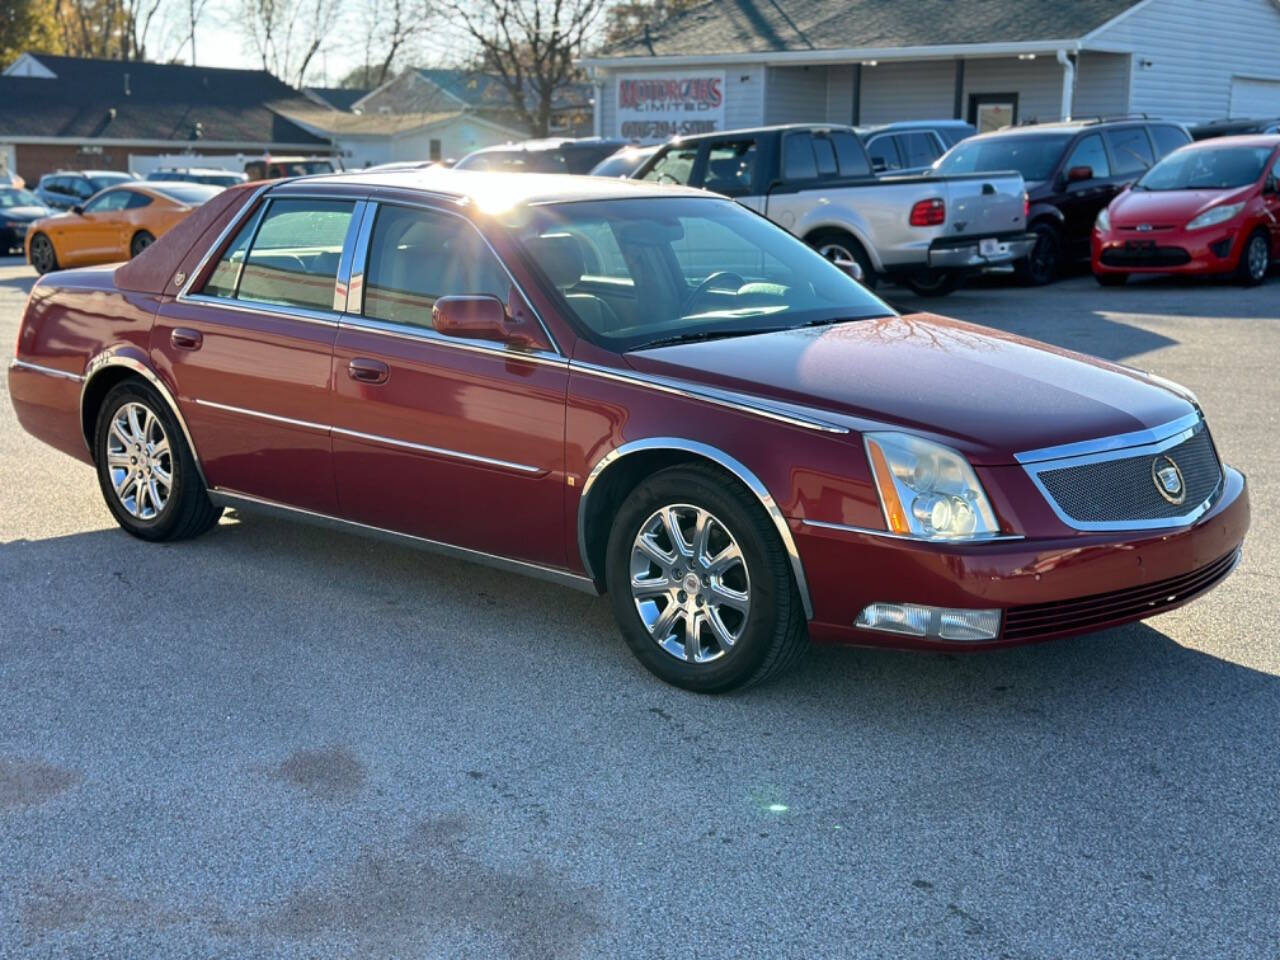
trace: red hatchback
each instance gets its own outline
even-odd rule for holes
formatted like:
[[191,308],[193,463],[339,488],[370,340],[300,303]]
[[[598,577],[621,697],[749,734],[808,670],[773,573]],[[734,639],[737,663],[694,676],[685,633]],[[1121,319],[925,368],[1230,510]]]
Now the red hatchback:
[[698,191],[624,180],[434,170],[310,178],[226,191],[126,266],[56,273],[37,282],[24,315],[8,385],[17,416],[29,432],[96,468],[103,497],[123,529],[148,541],[190,537],[212,529],[223,509],[278,511],[609,595],[623,636],[645,666],[671,683],[710,692],[764,679],[792,662],[808,640],[965,650],[1022,643],[1146,617],[1194,598],[1225,578],[1237,561],[1250,516],[1244,476],[1221,461],[1199,405],[1189,392],[1139,371],[932,315],[901,315],[791,234],[731,201]]
[[1234,275],[1242,284],[1259,284],[1264,280],[1272,262],[1280,258],[1280,135],[1232,137],[1202,141],[1184,147],[1166,156],[1098,215],[1092,236],[1092,269],[1101,285],[1123,284],[1132,273],[1161,273]]

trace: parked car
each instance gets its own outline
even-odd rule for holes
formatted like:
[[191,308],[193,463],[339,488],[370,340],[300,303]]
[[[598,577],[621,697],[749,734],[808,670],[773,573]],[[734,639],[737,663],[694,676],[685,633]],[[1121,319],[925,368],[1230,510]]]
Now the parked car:
[[76,205],[83,203],[99,191],[111,186],[136,180],[132,174],[115,171],[61,171],[41,176],[35,191],[42,203],[54,209],[67,210]]
[[362,531],[609,596],[623,636],[644,665],[669,683],[714,692],[765,679],[795,662],[808,638],[940,650],[1007,646],[1144,618],[1187,602],[1221,581],[1236,564],[1250,519],[1244,476],[1220,461],[1198,404],[1184,389],[1134,370],[965,323],[897,312],[790,234],[738,205],[708,192],[597,178],[519,177],[428,169],[416,183],[358,174],[227,190],[144,256],[113,271],[75,271],[39,280],[24,311],[8,387],[20,423],[36,437],[94,466],[108,507],[125,531],[151,542],[191,537],[212,528],[224,508],[260,509]]
[[1092,235],[1092,266],[1095,277],[1104,285],[1123,284],[1134,273],[1227,274],[1250,286],[1264,281],[1271,263],[1280,257],[1280,134],[1207,139],[1182,148],[1163,158],[1099,214]]
[[33,192],[12,187],[0,186],[0,253],[8,253],[23,247],[27,230],[32,222],[53,214],[52,210],[43,204]]
[[1012,127],[976,136],[955,146],[933,166],[937,173],[947,175],[985,171],[1018,170],[1026,182],[1029,202],[1028,222],[1037,239],[1029,255],[1018,264],[1017,274],[1026,283],[1039,286],[1056,280],[1066,262],[1087,260],[1093,224],[1099,212],[1128,184],[1144,173],[1158,159],[1191,141],[1185,128],[1175,123],[1142,119],[1133,120],[1086,120]]
[[916,173],[926,171],[955,144],[976,134],[976,128],[964,120],[911,121],[856,128],[870,156],[873,173]]
[[868,154],[851,126],[787,125],[678,138],[663,145],[633,176],[642,180],[701,187],[733,198],[790,230],[833,260],[857,262],[869,287],[882,277],[905,283],[922,296],[939,296],[950,292],[968,272],[1012,262],[1026,255],[1035,240],[1025,231],[1025,193],[1022,178],[1016,172],[904,177],[882,180],[873,175]]
[[639,167],[657,151],[658,145],[643,146],[627,145],[606,157],[590,170],[591,176],[630,178]]
[[268,154],[262,157],[247,161],[244,166],[244,172],[248,180],[252,181],[333,173],[340,168],[331,157],[275,156]]
[[1189,131],[1192,138],[1197,141],[1218,137],[1253,134],[1280,134],[1280,118],[1225,118],[1208,122],[1191,127]]
[[248,178],[246,174],[215,168],[202,168],[190,167],[184,168],[168,167],[155,170],[148,174],[146,179],[150,181],[172,181],[191,182],[214,186],[227,187],[245,182]]
[[626,140],[591,138],[549,138],[487,147],[474,151],[461,159],[456,165],[456,169],[516,172],[585,174],[607,157],[628,144]]
[[147,181],[121,184],[101,191],[82,206],[76,205],[70,211],[34,221],[28,228],[25,251],[28,262],[41,274],[64,268],[116,262],[137,256],[199,206],[224,188],[185,182]]

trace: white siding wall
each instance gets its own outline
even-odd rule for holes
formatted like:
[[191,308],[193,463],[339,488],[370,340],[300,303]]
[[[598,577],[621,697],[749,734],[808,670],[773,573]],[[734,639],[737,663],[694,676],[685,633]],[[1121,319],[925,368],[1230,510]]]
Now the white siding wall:
[[1118,115],[1130,111],[1129,100],[1130,68],[1133,58],[1127,54],[1098,53],[1085,51],[1080,54],[1077,60],[1076,83],[1072,115],[1078,117]]
[[1232,76],[1280,79],[1280,7],[1272,0],[1152,0],[1095,37],[1099,43],[1131,46],[1135,53],[1131,110],[1188,123],[1228,116]]
[[766,80],[764,122],[770,124],[812,122],[824,123],[827,119],[827,71],[825,67],[785,67],[781,68],[769,68]]
[[[725,127],[729,129],[758,126],[764,123],[765,108],[766,70],[762,65],[740,65],[723,66],[725,77]],[[600,113],[600,134],[605,137],[615,137],[619,135],[616,110],[617,74],[598,70],[598,80],[602,85],[596,106]],[[660,76],[689,69],[687,68],[668,68],[649,71],[629,69],[620,72],[630,76],[649,74]]]
[[[984,59],[966,60],[964,92],[962,107],[967,119],[969,94],[1004,93],[1018,93],[1017,121],[1052,121],[1061,119],[1063,68],[1053,57],[1039,56],[1034,60],[1023,61],[1016,58]],[[946,112],[939,116],[951,116],[951,106],[948,102]]]
[[848,124],[852,122],[853,112],[853,65],[839,66],[827,66],[826,113],[826,122]]
[[861,105],[860,122],[867,125],[907,120],[948,118],[952,116],[954,95],[954,61],[945,60],[910,63],[881,63],[874,67],[864,66],[861,73]]

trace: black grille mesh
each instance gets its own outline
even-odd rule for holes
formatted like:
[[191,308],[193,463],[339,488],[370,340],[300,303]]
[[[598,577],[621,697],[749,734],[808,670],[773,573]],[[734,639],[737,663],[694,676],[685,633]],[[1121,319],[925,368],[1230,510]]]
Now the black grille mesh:
[[[1105,523],[1145,520],[1171,519],[1186,514],[1213,494],[1220,483],[1222,472],[1207,430],[1202,428],[1193,437],[1159,455],[1148,454],[1044,471],[1037,476],[1063,513],[1075,521]],[[1158,491],[1152,477],[1152,462],[1159,456],[1169,456],[1180,468],[1186,493],[1182,504],[1169,503]]]

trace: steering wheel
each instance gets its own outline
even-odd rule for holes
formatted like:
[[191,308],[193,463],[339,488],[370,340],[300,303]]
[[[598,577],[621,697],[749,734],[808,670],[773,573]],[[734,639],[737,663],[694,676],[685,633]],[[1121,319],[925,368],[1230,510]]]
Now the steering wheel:
[[696,303],[698,299],[711,289],[713,284],[725,280],[736,281],[735,291],[747,283],[742,276],[731,271],[717,271],[705,278],[686,298],[681,309],[686,309]]

